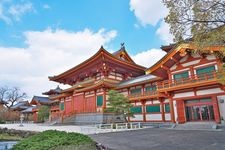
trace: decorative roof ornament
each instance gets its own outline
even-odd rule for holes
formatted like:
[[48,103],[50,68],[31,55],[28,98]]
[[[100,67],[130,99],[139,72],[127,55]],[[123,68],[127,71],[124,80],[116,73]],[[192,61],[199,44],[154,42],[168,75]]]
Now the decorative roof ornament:
[[121,50],[125,50],[125,43],[123,43],[125,42],[121,43]]

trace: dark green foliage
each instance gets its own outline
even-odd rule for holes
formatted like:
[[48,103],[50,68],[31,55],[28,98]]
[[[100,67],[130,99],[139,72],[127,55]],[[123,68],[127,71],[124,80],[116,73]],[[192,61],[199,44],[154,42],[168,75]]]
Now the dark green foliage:
[[39,122],[43,122],[47,119],[48,119],[50,114],[50,110],[49,106],[44,106],[44,105],[40,107],[38,111],[38,120]]
[[105,108],[105,112],[109,112],[114,114],[115,115],[123,115],[123,116],[126,121],[126,117],[133,117],[133,113],[130,111],[133,105],[130,102],[129,104],[129,99],[122,94],[121,94],[114,90],[110,90],[109,93],[109,100],[108,98],[109,105],[108,103],[106,110]]
[[94,145],[94,141],[89,137],[85,135],[77,133],[68,133],[63,131],[49,130],[48,130],[25,139],[24,139],[14,146],[13,150],[51,150],[58,149],[58,147],[62,147],[62,149],[64,149],[63,147],[73,146],[76,147],[82,145]]

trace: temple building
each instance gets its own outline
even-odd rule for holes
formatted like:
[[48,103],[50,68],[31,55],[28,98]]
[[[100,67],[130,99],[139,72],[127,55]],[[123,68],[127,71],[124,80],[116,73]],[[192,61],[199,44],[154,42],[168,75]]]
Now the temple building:
[[104,123],[110,120],[110,116],[103,111],[107,107],[108,91],[112,89],[116,90],[128,97],[133,106],[132,111],[135,117],[127,119],[131,122],[172,122],[183,123],[191,121],[212,121],[219,123],[225,116],[225,106],[224,102],[225,96],[225,89],[223,85],[218,82],[217,70],[223,63],[223,57],[221,54],[221,47],[217,46],[207,47],[204,51],[194,52],[196,49],[193,45],[186,43],[182,44],[175,44],[161,47],[167,54],[152,66],[148,68],[136,64],[128,54],[123,45],[121,49],[111,54],[102,47],[101,47],[97,53],[85,61],[74,67],[58,75],[49,77],[50,81],[54,81],[60,83],[70,85],[71,87],[63,90],[59,88],[42,93],[48,95],[51,102],[51,120],[55,120],[59,119],[62,122],[72,122],[77,123],[81,122]]

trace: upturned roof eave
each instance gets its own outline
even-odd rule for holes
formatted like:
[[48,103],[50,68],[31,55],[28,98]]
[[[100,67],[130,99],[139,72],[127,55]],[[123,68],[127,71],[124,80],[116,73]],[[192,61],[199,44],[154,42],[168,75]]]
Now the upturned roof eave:
[[72,68],[58,75],[54,76],[50,76],[48,77],[50,81],[56,81],[72,73],[73,73],[78,70],[84,66],[85,66],[90,62],[96,59],[100,56],[105,54],[109,56],[109,58],[112,58],[122,63],[130,66],[131,67],[135,67],[133,68],[145,71],[146,69],[146,67],[139,65],[135,63],[128,62],[121,60],[120,59],[116,57],[112,54],[108,52],[102,47],[101,47],[98,52],[88,59]]

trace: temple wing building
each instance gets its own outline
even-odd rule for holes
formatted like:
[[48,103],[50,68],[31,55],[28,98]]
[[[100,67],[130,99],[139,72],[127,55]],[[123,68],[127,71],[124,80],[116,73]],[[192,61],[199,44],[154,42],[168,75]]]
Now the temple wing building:
[[58,75],[49,77],[50,81],[66,84],[72,87],[62,90],[56,89],[43,93],[49,96],[49,100],[52,101],[51,106],[51,120],[60,119],[62,123],[68,121],[76,123],[81,122],[104,123],[110,120],[110,116],[103,111],[107,107],[108,91],[112,89],[116,90],[128,97],[134,107],[130,110],[134,113],[135,118],[127,118],[131,122],[171,122],[184,123],[190,121],[214,121],[219,123],[222,117],[225,118],[225,105],[223,100],[225,97],[224,86],[218,82],[218,77],[217,72],[219,67],[223,64],[224,58],[222,54],[220,46],[207,47],[204,51],[196,51],[196,47],[188,43],[176,44],[160,47],[167,53],[164,57],[148,69],[135,63],[126,51],[124,46],[119,50],[112,54],[101,47],[97,53],[85,61],[78,65]]

